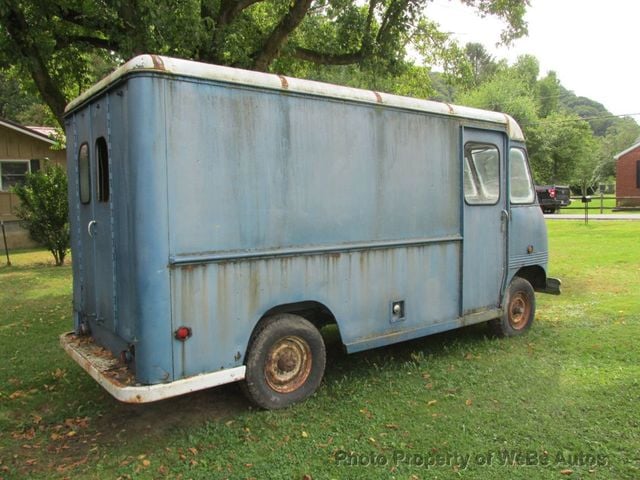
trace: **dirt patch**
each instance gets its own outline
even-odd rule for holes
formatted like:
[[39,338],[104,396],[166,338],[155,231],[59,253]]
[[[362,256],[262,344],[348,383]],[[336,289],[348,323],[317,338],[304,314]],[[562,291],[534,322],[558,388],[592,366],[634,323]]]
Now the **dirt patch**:
[[136,455],[149,448],[158,448],[158,438],[169,437],[169,432],[179,429],[197,428],[211,421],[226,421],[248,410],[250,406],[237,385],[231,384],[148,404],[127,404],[121,403],[105,394],[103,414],[93,417],[78,416],[53,425],[39,422],[21,432],[12,432],[16,448],[0,461],[0,480],[7,477],[14,468],[19,478],[26,476],[57,475],[63,478],[72,478],[91,467],[95,460],[109,453],[110,448],[122,449],[130,445],[127,454]]

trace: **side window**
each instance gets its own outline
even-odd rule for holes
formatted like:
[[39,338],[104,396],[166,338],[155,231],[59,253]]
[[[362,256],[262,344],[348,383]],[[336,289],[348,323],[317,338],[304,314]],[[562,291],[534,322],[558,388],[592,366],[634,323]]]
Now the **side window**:
[[500,196],[500,157],[498,148],[492,144],[469,143],[465,145],[464,168],[464,185],[465,201],[470,205],[496,204]]
[[109,167],[108,148],[104,137],[99,137],[96,142],[97,168],[97,200],[100,202],[108,202],[110,195],[109,172]]
[[522,149],[512,148],[509,155],[510,167],[510,201],[514,204],[529,204],[534,202],[535,195],[525,153]]
[[91,197],[90,167],[89,149],[88,144],[83,143],[80,148],[78,156],[79,187],[80,201],[84,204],[90,203]]

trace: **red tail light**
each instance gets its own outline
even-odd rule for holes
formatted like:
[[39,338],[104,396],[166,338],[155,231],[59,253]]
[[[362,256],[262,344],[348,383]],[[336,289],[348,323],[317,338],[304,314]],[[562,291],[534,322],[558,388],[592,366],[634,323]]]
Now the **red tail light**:
[[183,326],[181,326],[174,332],[174,336],[177,340],[184,341],[190,337],[191,337],[192,333],[192,332],[191,328]]
[[556,197],[556,190],[555,188],[551,188],[550,190],[549,188],[549,197],[553,199],[554,198]]

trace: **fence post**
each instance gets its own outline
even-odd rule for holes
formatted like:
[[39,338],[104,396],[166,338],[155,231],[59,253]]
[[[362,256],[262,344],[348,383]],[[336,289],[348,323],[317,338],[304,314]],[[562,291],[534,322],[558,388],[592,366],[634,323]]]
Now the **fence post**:
[[600,195],[600,214],[601,214],[605,213],[603,212],[604,194],[601,188]]
[[0,221],[1,228],[3,237],[5,252],[6,257],[7,261],[6,265],[11,267],[11,260],[10,262],[9,252],[7,244],[6,233],[5,228],[4,221]]

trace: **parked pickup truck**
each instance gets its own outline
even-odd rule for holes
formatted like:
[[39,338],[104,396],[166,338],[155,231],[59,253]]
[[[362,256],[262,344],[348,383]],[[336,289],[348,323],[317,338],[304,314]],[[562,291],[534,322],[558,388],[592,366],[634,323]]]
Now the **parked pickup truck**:
[[539,205],[544,213],[556,213],[560,208],[569,206],[571,202],[570,197],[570,188],[567,186],[543,185],[538,185],[535,187]]

